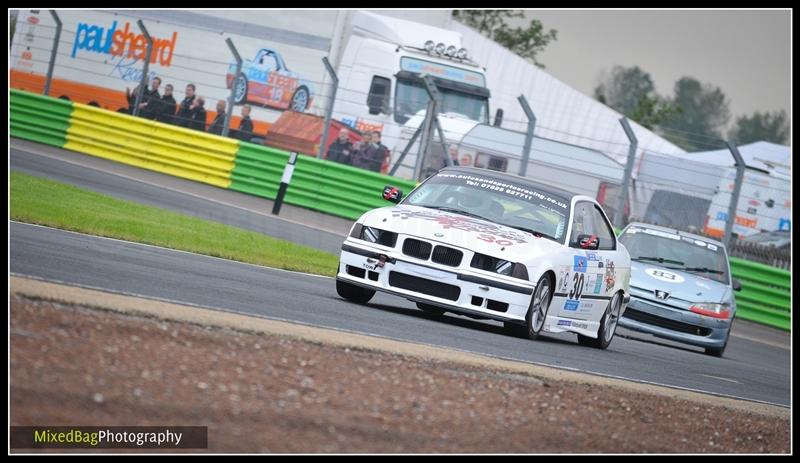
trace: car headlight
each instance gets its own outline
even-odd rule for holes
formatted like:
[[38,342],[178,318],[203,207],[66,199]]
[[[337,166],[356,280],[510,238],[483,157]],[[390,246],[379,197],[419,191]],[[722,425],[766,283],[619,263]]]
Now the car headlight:
[[394,247],[397,239],[397,233],[387,231],[372,227],[362,226],[364,225],[358,223],[354,225],[349,236],[354,238],[389,247]]
[[725,303],[694,303],[689,309],[691,312],[719,319],[729,319],[731,314],[730,309],[730,305]]
[[482,254],[475,253],[471,262],[471,267],[508,276],[521,279],[528,280],[528,275],[527,268],[522,264],[509,261]]

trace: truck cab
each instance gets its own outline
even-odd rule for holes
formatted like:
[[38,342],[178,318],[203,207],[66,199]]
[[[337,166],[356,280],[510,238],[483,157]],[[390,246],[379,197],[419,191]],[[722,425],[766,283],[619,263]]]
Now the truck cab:
[[405,146],[398,146],[403,126],[426,109],[428,98],[423,79],[423,75],[431,75],[442,97],[442,106],[438,112],[481,123],[489,122],[489,102],[490,94],[483,69],[469,58],[469,51],[461,47],[461,34],[449,30],[357,10],[352,18],[352,30],[337,68],[339,83],[334,117],[360,131],[381,131],[384,145],[398,153]]

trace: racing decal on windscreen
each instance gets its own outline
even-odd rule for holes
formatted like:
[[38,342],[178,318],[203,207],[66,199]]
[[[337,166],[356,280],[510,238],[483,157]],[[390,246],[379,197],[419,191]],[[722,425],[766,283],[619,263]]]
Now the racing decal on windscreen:
[[558,198],[547,192],[535,190],[530,188],[496,180],[491,178],[464,174],[460,174],[440,173],[436,178],[444,178],[459,181],[466,185],[503,193],[512,197],[521,198],[564,215],[566,215],[569,205],[563,198]]

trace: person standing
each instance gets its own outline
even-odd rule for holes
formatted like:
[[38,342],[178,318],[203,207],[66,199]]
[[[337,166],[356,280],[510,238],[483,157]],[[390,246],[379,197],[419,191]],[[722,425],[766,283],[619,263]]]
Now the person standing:
[[[151,81],[150,89],[145,89],[139,104],[139,117],[150,119],[156,119],[159,113],[161,97],[158,91],[161,81],[160,77],[154,77]],[[131,92],[129,88],[126,88],[126,97],[129,103],[130,114],[133,114],[133,107],[136,102],[136,93],[141,88],[137,86],[137,90]]]
[[190,128],[201,131],[205,131],[206,127],[206,111],[204,107],[205,100],[201,97],[197,96],[190,107],[190,116],[188,128]]
[[380,136],[380,132],[368,132],[365,137],[365,145],[359,153],[358,160],[358,167],[379,173],[383,158],[381,157],[383,154],[379,144]]
[[213,134],[222,135],[226,115],[225,111],[226,107],[226,102],[223,100],[218,100],[216,107],[216,116],[209,128],[208,132]]
[[170,84],[165,84],[164,94],[161,99],[160,110],[157,118],[155,119],[161,122],[172,124],[174,119],[177,103],[173,96],[173,86]]
[[239,126],[236,132],[236,138],[237,138],[243,141],[249,141],[254,137],[253,128],[253,122],[250,116],[251,110],[251,106],[248,104],[244,104],[241,111],[242,117]]
[[353,156],[354,150],[352,145],[349,140],[349,133],[347,129],[341,129],[336,140],[330,145],[327,154],[327,160],[344,164],[351,165],[353,164]]
[[389,149],[381,143],[381,132],[375,131],[373,134],[373,142],[376,146],[376,151],[373,163],[374,171],[380,172],[384,162],[389,162],[390,153]]
[[193,125],[192,109],[191,108],[196,98],[195,92],[196,88],[194,84],[192,83],[186,85],[185,93],[185,97],[180,104],[176,115],[174,118],[174,123],[179,126],[191,128]]

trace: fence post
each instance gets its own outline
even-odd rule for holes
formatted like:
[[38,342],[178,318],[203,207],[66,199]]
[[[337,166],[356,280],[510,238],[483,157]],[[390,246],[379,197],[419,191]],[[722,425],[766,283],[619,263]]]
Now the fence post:
[[454,165],[451,158],[450,158],[446,144],[446,140],[442,129],[438,119],[438,108],[442,108],[442,103],[441,96],[435,83],[431,77],[426,75],[424,78],[424,82],[426,87],[426,91],[430,99],[436,102],[436,109],[432,115],[432,129],[430,130],[436,129],[441,143],[446,160],[446,163],[450,166]]
[[50,89],[54,68],[62,27],[62,22],[55,10],[48,10],[56,23],[56,29],[53,46],[51,52],[46,79],[44,90],[44,95],[49,96]]
[[442,145],[446,160],[448,165],[453,165],[446,146],[446,142],[438,120],[438,108],[441,107],[441,96],[435,83],[429,75],[423,75],[422,77],[425,84],[426,93],[428,94],[429,100],[425,116],[422,127],[422,136],[414,172],[414,179],[421,180],[422,168],[427,160],[429,152],[430,144],[433,138],[434,130],[438,130],[440,141]]
[[526,175],[529,159],[530,151],[536,123],[536,118],[524,95],[520,95],[518,99],[528,119],[528,123],[521,160],[521,164],[519,172],[519,176],[523,177]]
[[296,152],[291,152],[283,173],[280,184],[273,207],[272,212],[273,215],[279,215],[286,191],[291,181],[298,155]]
[[331,77],[333,82],[333,88],[331,93],[330,102],[326,111],[324,126],[319,148],[317,159],[322,159],[324,152],[329,130],[329,127],[334,105],[339,81],[337,75],[326,56],[322,58],[322,59],[327,71]]
[[148,79],[149,65],[152,56],[153,46],[153,41],[142,20],[137,20],[137,24],[145,37],[147,43],[146,56],[143,68],[139,89],[138,89],[132,114],[135,116],[139,115],[141,99],[143,94],[147,88]]
[[[236,92],[238,88],[238,84],[241,76],[241,71],[243,62],[235,46],[230,38],[226,38],[226,42],[236,61],[236,69],[231,86],[231,91],[228,100],[228,109],[225,116],[223,129],[221,135],[226,138],[229,134],[230,122],[232,116]],[[246,97],[247,90],[246,85],[243,90]]]
[[620,122],[630,142],[628,157],[625,165],[622,188],[618,198],[617,209],[614,218],[614,225],[620,229],[624,227],[624,208],[628,198],[628,191],[630,186],[633,166],[638,145],[638,141],[626,117],[621,117]]
[[734,159],[737,171],[732,194],[729,205],[727,218],[725,227],[724,242],[726,249],[730,247],[732,231],[733,225],[735,221],[736,213],[742,182],[746,167],[745,163],[736,146],[726,141],[726,144]]
[[438,134],[445,158],[446,162],[448,166],[453,166],[454,164],[449,152],[445,136],[438,117],[435,117],[433,121]]

